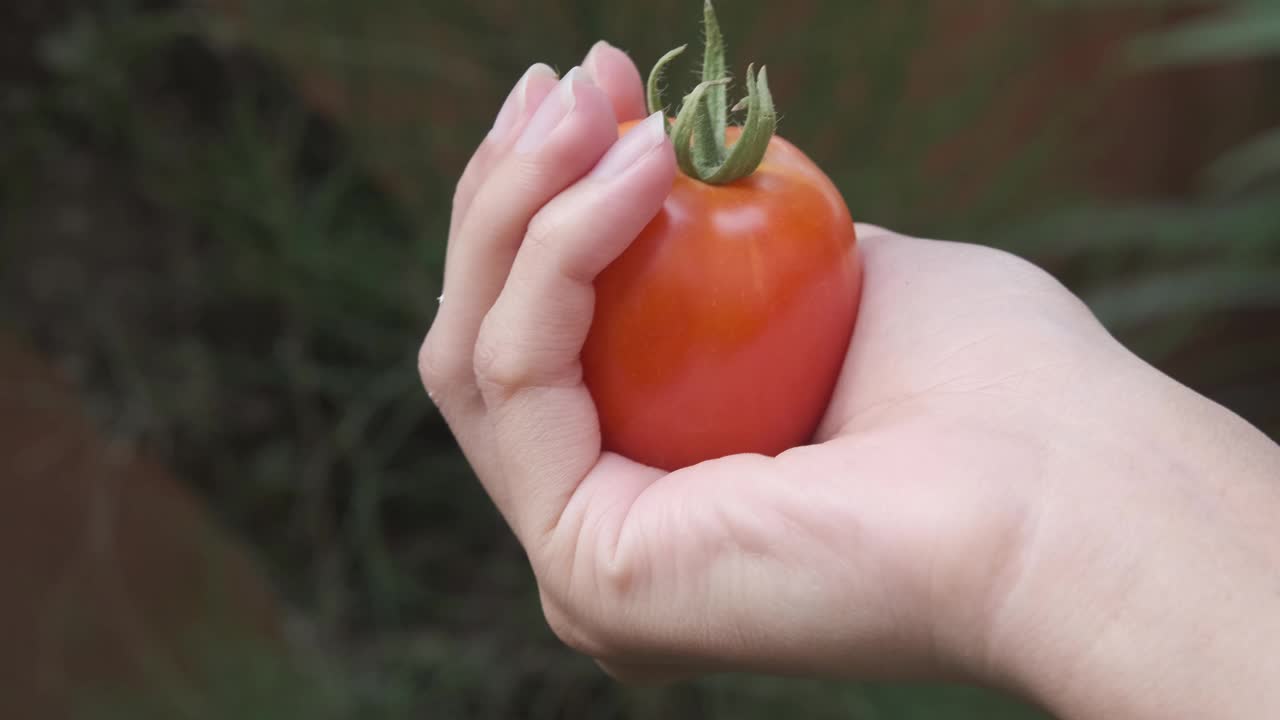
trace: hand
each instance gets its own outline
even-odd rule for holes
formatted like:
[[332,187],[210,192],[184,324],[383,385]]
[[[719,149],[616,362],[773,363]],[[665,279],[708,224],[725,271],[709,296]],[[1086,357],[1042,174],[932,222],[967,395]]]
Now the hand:
[[[658,211],[676,171],[672,150],[655,117],[617,141],[616,123],[642,114],[640,77],[624,54],[602,43],[559,82],[541,65],[522,78],[465,172],[455,199],[441,311],[422,348],[422,377],[482,482],[528,553],[549,622],[563,640],[625,679],[661,679],[726,669],[875,679],[889,676],[968,678],[1014,687],[1067,712],[1092,710],[1089,682],[1135,674],[1134,683],[1151,680],[1126,647],[1179,617],[1148,607],[1186,563],[1189,587],[1223,589],[1240,578],[1198,545],[1197,502],[1219,503],[1218,523],[1257,569],[1278,544],[1239,530],[1236,512],[1260,522],[1280,516],[1280,488],[1257,480],[1258,468],[1280,469],[1272,444],[1159,376],[1116,343],[1078,300],[1044,272],[1007,254],[975,246],[907,238],[867,226],[858,228],[866,272],[860,317],[834,398],[813,445],[770,457],[734,456],[667,474],[601,450],[598,420],[577,360],[593,313],[591,282]],[[1215,467],[1237,471],[1230,502],[1200,481],[1216,455],[1179,435],[1188,422],[1232,434],[1246,451]],[[1271,586],[1251,580],[1238,585],[1230,609],[1260,611]],[[1117,632],[1111,621],[1130,612],[1138,621],[1132,635]]]

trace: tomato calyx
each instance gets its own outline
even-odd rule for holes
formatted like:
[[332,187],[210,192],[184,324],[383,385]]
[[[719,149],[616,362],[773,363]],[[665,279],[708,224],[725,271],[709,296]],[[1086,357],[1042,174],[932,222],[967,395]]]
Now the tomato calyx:
[[[691,178],[712,185],[728,184],[751,175],[761,164],[777,128],[777,114],[768,85],[766,69],[762,66],[757,74],[752,64],[746,72],[746,96],[732,108],[728,107],[727,88],[730,81],[725,62],[725,45],[711,0],[707,0],[704,9],[704,26],[705,44],[701,82],[684,98],[674,123],[668,127],[681,171]],[[674,49],[660,58],[648,76],[647,97],[650,112],[665,111],[660,88],[662,73],[667,65],[686,50],[687,44]],[[733,146],[725,146],[730,113],[747,111],[740,134]]]

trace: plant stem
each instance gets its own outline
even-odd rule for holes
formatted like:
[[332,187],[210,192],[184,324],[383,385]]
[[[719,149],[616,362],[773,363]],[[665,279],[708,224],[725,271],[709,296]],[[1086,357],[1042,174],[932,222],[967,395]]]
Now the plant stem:
[[[777,127],[777,118],[764,67],[757,74],[749,67],[746,80],[747,95],[731,111],[728,106],[727,87],[729,80],[725,58],[725,44],[711,0],[706,0],[704,11],[705,43],[701,83],[684,98],[673,125],[668,130],[675,146],[679,166],[686,175],[702,182],[717,185],[732,183],[755,172],[764,158]],[[647,97],[650,112],[666,111],[661,96],[660,82],[664,68],[688,46],[682,46],[667,53],[657,62],[649,75]],[[746,109],[747,115],[737,140],[730,148],[726,145],[729,113]]]

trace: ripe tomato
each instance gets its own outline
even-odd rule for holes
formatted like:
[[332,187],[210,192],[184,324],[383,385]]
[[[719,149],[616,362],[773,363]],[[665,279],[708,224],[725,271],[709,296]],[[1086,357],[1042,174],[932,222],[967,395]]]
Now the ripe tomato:
[[[597,278],[594,322],[583,352],[584,379],[597,405],[605,449],[654,467],[671,470],[739,452],[772,455],[810,441],[831,397],[853,331],[863,275],[852,218],[837,188],[809,158],[785,139],[772,137],[761,165],[752,174],[727,184],[711,185],[679,173],[663,208],[629,248]],[[727,141],[735,141],[741,129],[729,127]]]

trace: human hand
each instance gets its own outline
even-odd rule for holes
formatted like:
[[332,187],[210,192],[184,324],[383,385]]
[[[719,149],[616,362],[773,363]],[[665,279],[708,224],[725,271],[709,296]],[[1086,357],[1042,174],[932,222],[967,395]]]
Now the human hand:
[[[968,678],[1011,686],[1070,710],[1091,707],[1075,695],[1090,677],[1080,638],[1104,631],[1116,613],[1170,618],[1151,608],[1154,587],[1177,583],[1173,568],[1185,562],[1193,580],[1217,588],[1236,580],[1196,544],[1195,499],[1217,495],[1192,468],[1238,469],[1229,510],[1258,520],[1280,511],[1276,487],[1256,480],[1257,467],[1277,467],[1271,446],[1167,382],[1115,343],[1079,301],[1045,273],[1009,255],[981,247],[908,238],[863,225],[859,230],[865,277],[859,320],[834,397],[813,444],[774,457],[734,456],[665,474],[601,450],[598,418],[577,359],[592,319],[592,281],[657,212],[676,172],[671,146],[654,118],[617,141],[617,123],[642,114],[640,76],[622,53],[601,44],[557,86],[547,70],[535,68],[521,81],[464,174],[455,201],[442,307],[421,351],[423,379],[481,480],[528,553],[549,622],[562,639],[622,678],[652,679],[726,670],[866,678],[894,676]],[[1252,460],[1216,464],[1178,429],[1190,420],[1232,429]],[[1087,659],[1123,675],[1134,663],[1119,645]],[[1280,549],[1243,532],[1234,535],[1255,560]],[[1254,608],[1268,586],[1245,583],[1234,601]],[[1084,596],[1062,594],[1064,581]]]

